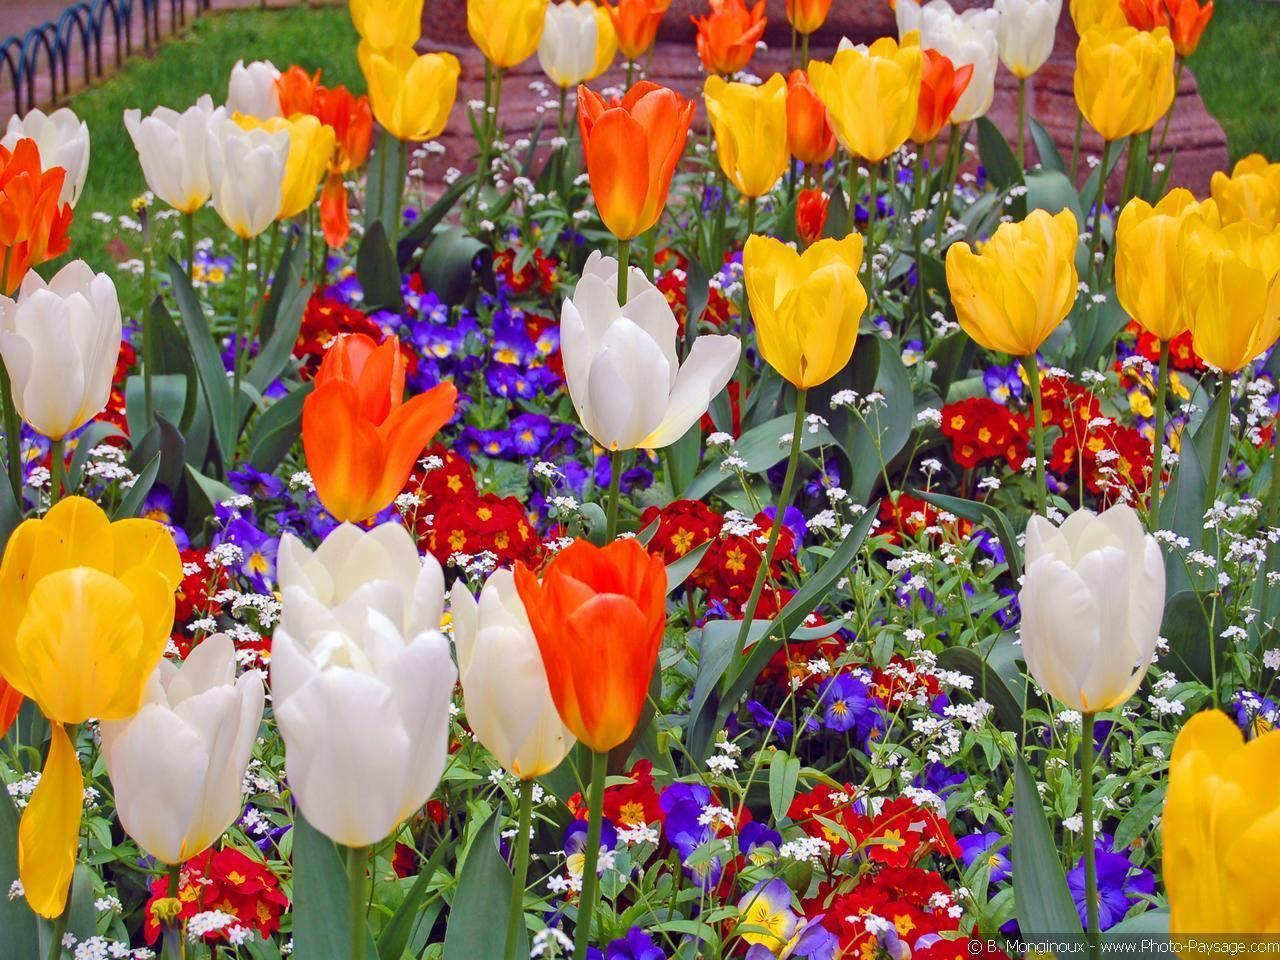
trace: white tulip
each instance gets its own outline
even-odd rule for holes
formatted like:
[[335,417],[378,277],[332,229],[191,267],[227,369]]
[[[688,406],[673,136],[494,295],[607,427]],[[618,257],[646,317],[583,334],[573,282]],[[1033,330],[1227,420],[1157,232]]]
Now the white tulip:
[[895,9],[900,38],[913,30],[920,32],[922,47],[933,49],[949,58],[956,68],[971,64],[973,72],[969,83],[952,112],[950,119],[952,123],[965,123],[985,115],[991,107],[998,61],[998,27],[1000,16],[995,10],[974,8],[958,14],[946,0],[934,0],[922,6],[914,0],[899,0]]
[[74,207],[83,191],[90,160],[90,135],[88,127],[71,109],[63,107],[47,115],[39,109],[34,109],[21,118],[10,116],[6,133],[0,144],[11,151],[20,139],[29,138],[36,142],[40,155],[42,168],[61,167],[67,172],[59,202]]
[[443,573],[433,557],[420,558],[411,535],[399,522],[391,522],[366,531],[346,523],[334,530],[314,553],[286,533],[277,558],[283,610],[273,640],[271,674],[274,711],[286,748],[286,774],[295,799],[309,823],[338,843],[357,848],[382,841],[425,804],[441,779],[447,753],[450,698],[457,674],[445,638],[439,633],[444,601]]
[[997,34],[1000,60],[1018,79],[1026,79],[1040,69],[1049,57],[1053,48],[1063,0],[995,0],[994,8],[999,14]]
[[269,61],[255,61],[246,65],[243,60],[238,60],[229,77],[226,111],[233,115],[237,113],[265,120],[282,114],[276,84],[281,72]]
[[235,648],[229,637],[219,633],[200,642],[180,668],[163,659],[147,683],[138,713],[126,720],[100,723],[103,755],[114,790],[117,813],[125,831],[157,860],[177,865],[209,848],[232,824],[242,811],[242,784],[263,715],[264,691],[261,675],[253,670],[236,678]]
[[575,87],[590,76],[594,68],[598,38],[598,27],[593,3],[580,4],[572,0],[547,5],[542,36],[537,53],[542,70],[557,86],[566,89]]
[[206,158],[209,126],[226,116],[224,108],[215,108],[209,95],[202,95],[194,105],[182,113],[161,106],[145,119],[137,109],[125,110],[124,122],[136,149],[148,187],[157,197],[181,212],[190,214],[200,209],[210,198],[212,191]]
[[1165,579],[1163,559],[1156,540],[1144,532],[1137,514],[1128,506],[1118,505],[1098,515],[1086,510],[1076,511],[1057,529],[1039,515],[1028,524],[1025,547],[1026,569],[1020,596],[1022,649],[1028,668],[1040,686],[1069,707],[1082,712],[1097,712],[1121,706],[1137,690],[1153,658],[1164,611]]
[[468,723],[481,743],[511,772],[525,781],[549,773],[559,765],[576,741],[561,721],[551,695],[541,655],[511,571],[500,568],[483,584],[478,605],[463,581],[456,582],[451,593],[452,625]]
[[16,300],[0,296],[0,354],[10,376],[13,402],[23,419],[44,436],[57,440],[84,424],[104,409],[110,398],[112,380],[120,350],[123,323],[116,288],[109,275],[95,274],[85,262],[77,260],[66,265],[46,284],[33,269],[26,274]]
[[617,261],[596,251],[589,257],[572,299],[562,307],[561,346],[568,390],[583,426],[601,445],[611,450],[661,448],[676,442],[701,417],[732,376],[740,355],[740,342],[733,336],[698,336],[682,366],[676,356],[677,322],[666,299],[636,267],[629,271],[628,305],[620,309],[617,298]]
[[209,181],[212,186],[211,203],[229,229],[242,239],[252,239],[272,225],[281,206],[284,180],[290,145],[288,129],[280,129],[273,133],[261,127],[247,131],[233,120],[224,116],[209,126],[207,133],[207,157]]

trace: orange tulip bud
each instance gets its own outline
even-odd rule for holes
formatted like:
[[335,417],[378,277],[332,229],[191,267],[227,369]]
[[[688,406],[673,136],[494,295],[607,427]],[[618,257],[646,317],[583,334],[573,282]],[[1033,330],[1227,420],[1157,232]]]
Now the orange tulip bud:
[[1177,55],[1186,58],[1195,52],[1205,29],[1212,18],[1214,6],[1213,0],[1209,0],[1202,8],[1197,0],[1164,0],[1169,16],[1168,24]]
[[33,139],[22,139],[11,151],[0,146],[0,264],[8,264],[7,274],[0,276],[0,294],[13,294],[30,268],[62,255],[70,246],[68,231],[72,218],[72,206],[59,203],[66,172],[62,167],[42,168],[38,147]]
[[786,11],[787,19],[798,33],[808,35],[817,31],[824,23],[829,15],[833,0],[786,0]]
[[605,226],[620,239],[632,239],[647,231],[658,221],[664,209],[673,175],[683,152],[695,105],[674,91],[643,80],[633,86],[621,100],[610,103],[584,86],[579,87],[579,125],[593,197]]
[[338,173],[330,173],[326,179],[321,195],[320,213],[322,230],[327,246],[333,249],[341,249],[346,243],[350,234],[350,228],[348,195],[343,177]]
[[7,683],[4,679],[0,676],[0,738],[3,738],[16,718],[24,699],[23,694]]
[[563,723],[579,740],[596,752],[605,752],[626,741],[635,728],[644,706],[665,627],[667,578],[662,557],[649,554],[635,539],[622,539],[600,549],[581,539],[556,555],[543,573],[542,582],[522,563],[516,564],[515,580],[541,654],[553,700]]
[[405,368],[398,337],[390,336],[379,345],[364,334],[342,335],[329,349],[315,377],[315,391],[303,401],[302,436],[305,457],[320,501],[339,521],[362,522],[388,506],[401,491],[422,450],[453,415],[457,392],[452,383],[445,382],[404,403]]
[[825,228],[830,198],[821,188],[811,188],[801,191],[797,196],[796,219],[797,233],[804,245],[809,246],[822,238]]
[[275,84],[280,106],[280,114],[287,118],[299,113],[311,113],[313,101],[320,82],[321,71],[317,70],[314,75],[310,75],[300,66],[292,65],[277,78]]
[[744,70],[754,54],[756,46],[763,36],[766,27],[765,0],[760,0],[750,9],[744,0],[710,0],[710,12],[702,17],[690,17],[697,28],[696,46],[702,63],[709,73],[727,76]]
[[617,4],[605,6],[618,37],[618,48],[626,59],[634,61],[644,56],[654,44],[657,31],[672,0],[617,0]]
[[837,146],[837,142],[826,107],[816,94],[805,71],[798,69],[793,71],[788,79],[788,91],[787,106],[789,148],[793,156],[802,163],[821,166],[831,159]]
[[964,93],[975,70],[971,63],[957,69],[949,58],[935,50],[926,48],[923,52],[924,57],[918,113],[911,139],[919,144],[932,142],[947,123],[960,98]]

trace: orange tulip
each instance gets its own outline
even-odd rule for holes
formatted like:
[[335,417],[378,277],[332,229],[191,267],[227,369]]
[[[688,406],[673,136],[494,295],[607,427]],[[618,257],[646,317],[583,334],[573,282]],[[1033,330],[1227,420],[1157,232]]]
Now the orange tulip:
[[398,337],[390,336],[379,345],[364,334],[343,335],[330,347],[314,379],[315,391],[304,400],[302,423],[303,449],[318,497],[333,516],[343,522],[363,522],[391,504],[402,489],[421,452],[453,415],[457,393],[452,383],[445,382],[404,403],[405,368]]
[[696,46],[702,63],[709,73],[728,76],[745,69],[754,54],[756,46],[763,36],[766,27],[765,0],[760,0],[750,9],[744,0],[710,0],[710,12],[702,17],[690,17],[697,28]]
[[24,699],[23,694],[7,683],[4,679],[0,676],[0,740],[6,735],[10,727],[16,718]]
[[814,90],[805,71],[798,69],[793,71],[788,79],[788,91],[787,106],[789,148],[793,156],[802,163],[821,166],[831,159],[837,146],[837,142],[827,109]]
[[786,11],[787,19],[798,33],[808,35],[817,31],[824,23],[829,15],[833,0],[786,0]]
[[62,255],[70,246],[68,231],[72,218],[72,206],[58,203],[67,171],[60,167],[42,169],[38,146],[33,139],[22,139],[11,151],[0,146],[0,264],[7,265],[7,270],[0,278],[0,294],[13,295],[29,268]]
[[613,23],[618,39],[618,48],[626,59],[634,61],[646,55],[653,45],[661,22],[672,0],[617,0],[616,4],[606,5],[606,9]]
[[1121,8],[1129,25],[1139,30],[1149,31],[1162,26],[1168,28],[1168,15],[1164,0],[1120,0]]
[[964,93],[975,70],[971,63],[957,69],[949,58],[935,50],[926,48],[923,52],[924,59],[918,112],[911,139],[919,144],[931,143],[947,123],[960,98]]
[[634,539],[622,539],[600,548],[580,539],[554,557],[543,573],[542,582],[522,563],[516,564],[515,580],[541,654],[553,700],[563,723],[578,739],[596,752],[606,752],[627,740],[635,728],[643,709],[665,628],[667,579],[662,557],[650,554]]
[[796,218],[797,234],[805,246],[811,245],[822,238],[825,228],[830,198],[821,188],[812,188],[801,191],[797,197]]
[[276,89],[279,102],[281,115],[287,118],[299,113],[310,113],[315,94],[319,86],[321,71],[317,70],[314,75],[310,75],[300,66],[292,65],[276,79]]
[[1184,58],[1194,53],[1198,46],[1204,31],[1213,16],[1214,2],[1210,0],[1202,7],[1197,0],[1164,0],[1169,16],[1169,29],[1177,54]]
[[659,219],[664,209],[674,172],[684,149],[695,106],[675,91],[641,80],[620,100],[606,104],[604,99],[584,86],[578,87],[579,125],[591,188],[604,225],[619,239],[630,240],[649,230]]

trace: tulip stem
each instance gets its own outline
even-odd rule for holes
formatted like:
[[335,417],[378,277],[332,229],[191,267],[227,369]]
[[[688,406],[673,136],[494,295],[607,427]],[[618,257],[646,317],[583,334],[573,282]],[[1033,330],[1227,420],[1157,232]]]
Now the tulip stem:
[[64,439],[60,438],[51,440],[50,451],[51,475],[51,506],[61,500],[65,479]]
[[397,165],[396,170],[398,175],[395,181],[395,191],[394,214],[392,223],[387,225],[391,249],[395,252],[402,227],[403,199],[405,181],[408,175],[408,142],[396,139],[396,150],[394,158]]
[[1086,268],[1089,277],[1093,277],[1096,270],[1096,256],[1101,235],[1101,222],[1107,181],[1109,177],[1110,158],[1113,145],[1112,141],[1106,140],[1104,144],[1099,173],[1099,182],[1095,196],[1093,225],[1090,235]]
[[[232,407],[235,429],[239,427],[240,388],[244,361],[247,354],[245,342],[248,306],[250,239],[246,237],[241,240],[241,279],[240,298],[236,324],[233,357]],[[234,450],[221,452],[225,461],[230,462],[234,456]],[[234,447],[235,438],[228,438],[228,442]]]
[[189,281],[194,283],[195,235],[195,216],[194,212],[185,213],[185,224],[184,239],[186,255],[187,276]]
[[1033,431],[1035,440],[1037,512],[1042,516],[1047,513],[1047,493],[1044,439],[1044,424],[1042,410],[1042,395],[1038,363],[1034,355],[1029,355],[1022,358],[1023,364],[1032,398],[1033,414]]
[[1170,354],[1170,341],[1162,339],[1155,396],[1153,451],[1153,464],[1150,478],[1149,515],[1149,526],[1152,531],[1159,529],[1159,511],[1163,470],[1163,455],[1166,409],[1166,400],[1168,373]]
[[[750,318],[750,306],[748,290],[745,280],[745,270],[744,272],[741,295],[740,318],[741,332],[745,336]],[[754,234],[757,210],[757,199],[750,196],[747,200],[747,231],[748,239]]]
[[771,569],[785,515],[790,503],[803,443],[807,389],[797,389],[796,408],[789,456],[783,484],[775,503],[775,514],[770,527],[769,539],[748,600],[743,609],[743,619],[735,642],[734,653],[729,663],[736,667],[744,651],[754,617]]
[[1178,93],[1185,64],[1183,59],[1179,57],[1175,68],[1174,89],[1174,96],[1166,115],[1159,140],[1153,157],[1159,161],[1163,155],[1164,148],[1176,107]]
[[63,955],[63,940],[68,930],[74,884],[74,872],[67,886],[66,899],[62,912],[52,921],[48,960],[59,960]]
[[1230,408],[1231,374],[1225,372],[1220,376],[1218,397],[1215,401],[1218,411],[1214,426],[1212,437],[1211,459],[1207,467],[1207,484],[1205,510],[1211,509],[1216,501],[1217,491],[1224,468],[1222,460],[1230,418]]
[[0,415],[3,419],[9,483],[12,487],[14,499],[21,510],[23,479],[23,468],[20,443],[21,431],[21,420],[12,397],[11,381],[5,364],[0,360]]
[[801,34],[801,62],[803,69],[808,70],[809,62],[809,46],[810,34]]
[[1080,148],[1083,134],[1084,118],[1083,114],[1077,107],[1077,118],[1075,130],[1073,138],[1071,164],[1071,180],[1074,187],[1077,183],[1077,179]]
[[960,164],[960,156],[962,149],[962,132],[959,124],[952,123],[950,130],[944,168],[945,192],[943,202],[939,207],[936,239],[940,243],[946,231],[947,219],[949,215]]
[[144,422],[149,426],[153,421],[153,332],[150,314],[153,289],[153,256],[151,242],[151,228],[149,212],[145,206],[140,209],[139,216],[143,226],[144,243],[142,248],[143,264],[143,303],[140,318],[140,324],[142,336],[143,358]]
[[610,481],[606,505],[606,531],[607,541],[611,543],[616,539],[617,531],[617,519],[620,496],[620,487],[623,462],[623,450],[612,450],[609,455]]
[[366,868],[370,849],[366,847],[353,847],[346,849],[349,887],[348,886],[351,925],[350,954],[351,960],[365,960],[367,931],[366,920],[367,904],[366,881]]
[[1082,717],[1081,760],[1081,795],[1086,883],[1087,938],[1090,960],[1100,960],[1101,954],[1095,836],[1093,812],[1093,769],[1095,757],[1095,748],[1093,732],[1095,714],[1087,711]]
[[1025,169],[1025,133],[1026,115],[1027,81],[1026,77],[1020,77],[1018,81],[1017,110],[1017,159],[1020,172]]
[[618,257],[617,292],[619,305],[624,308],[628,302],[629,290],[629,273],[631,241],[627,239],[618,239]]
[[592,750],[592,770],[589,799],[588,827],[582,879],[582,888],[575,937],[574,960],[585,960],[590,939],[593,916],[599,896],[599,883],[597,873],[597,865],[601,838],[603,813],[602,809],[608,758],[608,753]]
[[532,814],[534,780],[521,780],[520,787],[519,812],[513,882],[508,918],[505,956],[507,960],[516,960],[518,940],[523,921],[523,904],[530,854],[530,837]]

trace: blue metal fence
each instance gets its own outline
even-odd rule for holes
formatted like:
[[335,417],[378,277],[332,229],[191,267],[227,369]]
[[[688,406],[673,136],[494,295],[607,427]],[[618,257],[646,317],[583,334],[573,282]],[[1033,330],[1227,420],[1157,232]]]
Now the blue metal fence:
[[[66,8],[59,17],[28,30],[24,36],[12,36],[0,42],[0,98],[11,99],[12,112],[20,115],[41,104],[42,100],[55,103],[65,99],[74,85],[88,84],[133,55],[136,46],[147,52],[162,36],[162,9],[168,7],[168,32],[173,33],[186,27],[189,6],[196,17],[210,8],[210,0],[81,0]],[[109,36],[115,41],[109,49],[113,51],[104,64],[104,42]],[[73,76],[73,63],[78,52],[80,63]],[[48,86],[42,93],[39,88],[47,76]]]

